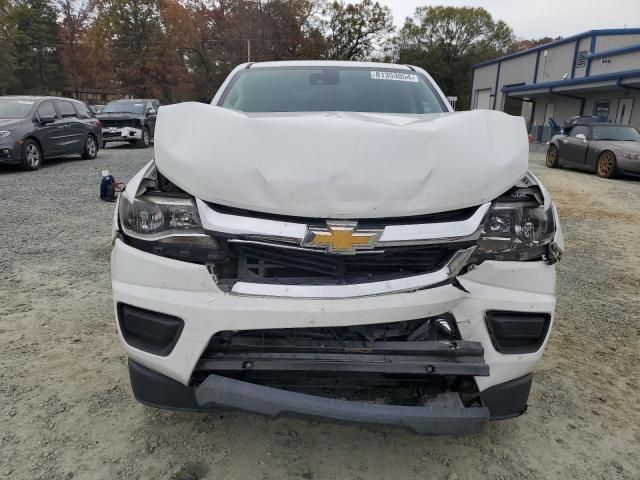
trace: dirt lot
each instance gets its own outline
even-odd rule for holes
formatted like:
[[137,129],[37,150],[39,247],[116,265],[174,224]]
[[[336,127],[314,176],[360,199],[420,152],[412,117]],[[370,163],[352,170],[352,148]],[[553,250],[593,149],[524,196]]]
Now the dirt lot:
[[110,226],[113,206],[97,200],[100,171],[108,167],[117,178],[127,179],[151,157],[153,151],[114,147],[101,152],[97,161],[65,160],[50,162],[39,172],[0,171],[0,478],[25,479],[368,479],[640,479],[640,257],[637,253],[640,236],[640,180],[602,180],[588,173],[544,169],[541,155],[532,155],[532,166],[554,195],[564,224],[567,252],[559,268],[558,316],[547,353],[537,370],[528,413],[519,419],[491,424],[483,434],[458,438],[424,438],[393,429],[338,426],[295,420],[272,421],[240,414],[217,416],[160,412],[135,403],[129,388],[125,358],[115,337],[109,280]]

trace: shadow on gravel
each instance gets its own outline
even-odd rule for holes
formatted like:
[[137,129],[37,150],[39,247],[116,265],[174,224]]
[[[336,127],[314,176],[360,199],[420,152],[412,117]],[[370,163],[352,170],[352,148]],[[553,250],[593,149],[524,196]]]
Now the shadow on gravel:
[[[39,170],[45,170],[62,164],[76,162],[80,162],[91,161],[82,159],[79,155],[72,155],[74,156],[61,157],[45,160],[41,166]],[[0,175],[10,174],[25,173],[25,174],[36,173],[22,169],[20,166],[15,165],[4,165],[0,167]]]
[[18,166],[10,165],[4,165],[0,166],[0,175],[8,175],[21,173],[25,171]]
[[[130,144],[126,142],[111,142],[101,150],[109,149],[107,150],[130,150],[128,149],[137,150],[145,150],[134,144]],[[151,140],[150,147],[147,148],[151,148],[154,144],[154,140]]]
[[116,142],[114,143],[110,143],[105,147],[101,150],[120,150],[135,149],[139,148],[135,145],[131,144],[124,142],[125,143]]
[[[63,164],[75,162],[88,162],[92,160],[86,160],[77,155],[70,156],[54,158],[46,160],[43,163],[40,170],[44,170]],[[23,169],[18,165],[0,165],[0,176],[24,173],[26,174],[33,173]],[[118,144],[108,146],[100,150],[96,159],[94,160],[100,160],[100,151],[111,150],[117,151],[128,150],[142,150],[135,146],[127,143],[116,143]],[[152,140],[151,147],[154,145]]]
[[597,176],[594,172],[590,172],[585,170],[574,169],[567,167],[560,167],[556,169],[559,172],[564,172],[593,177],[596,179],[607,182],[617,182],[636,183],[640,182],[640,177],[634,177],[630,176],[622,175],[617,176],[611,179],[601,178]]

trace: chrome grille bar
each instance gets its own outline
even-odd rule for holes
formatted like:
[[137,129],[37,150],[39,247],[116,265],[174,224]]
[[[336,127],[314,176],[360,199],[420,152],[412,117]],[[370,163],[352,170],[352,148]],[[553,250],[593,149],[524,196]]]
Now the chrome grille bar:
[[[304,223],[298,223],[227,214],[219,212],[202,201],[197,199],[196,201],[203,226],[206,232],[245,237],[257,240],[268,240],[299,244],[303,242],[308,230],[308,225]],[[415,245],[472,241],[478,239],[485,219],[491,207],[491,203],[485,203],[479,207],[472,216],[465,220],[449,222],[396,225],[389,225],[385,227],[381,237],[377,243],[377,247]]]

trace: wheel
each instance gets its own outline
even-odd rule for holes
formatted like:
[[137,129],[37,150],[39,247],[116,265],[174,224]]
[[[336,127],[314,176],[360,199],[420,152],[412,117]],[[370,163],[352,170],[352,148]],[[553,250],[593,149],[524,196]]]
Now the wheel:
[[596,164],[596,173],[599,177],[606,178],[612,178],[615,176],[617,168],[617,164],[615,155],[609,151],[604,151],[599,157]]
[[84,150],[82,154],[82,159],[95,159],[97,155],[98,149],[97,144],[95,139],[92,135],[88,135],[85,143]]
[[42,151],[40,147],[36,141],[32,139],[28,139],[23,143],[22,150],[22,167],[27,170],[35,170],[39,169],[42,163],[43,157]]
[[137,141],[137,146],[140,148],[148,148],[150,145],[150,133],[149,131],[145,126],[142,131],[142,137],[141,139]]
[[547,151],[546,156],[546,166],[549,168],[557,168],[558,166],[558,151],[556,146],[554,145],[550,145]]

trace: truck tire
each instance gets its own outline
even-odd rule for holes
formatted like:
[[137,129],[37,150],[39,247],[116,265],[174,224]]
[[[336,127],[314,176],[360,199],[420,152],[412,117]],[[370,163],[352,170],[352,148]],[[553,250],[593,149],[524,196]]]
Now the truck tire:
[[142,138],[137,141],[136,145],[140,148],[148,148],[150,145],[150,133],[147,127],[143,127],[142,132]]

